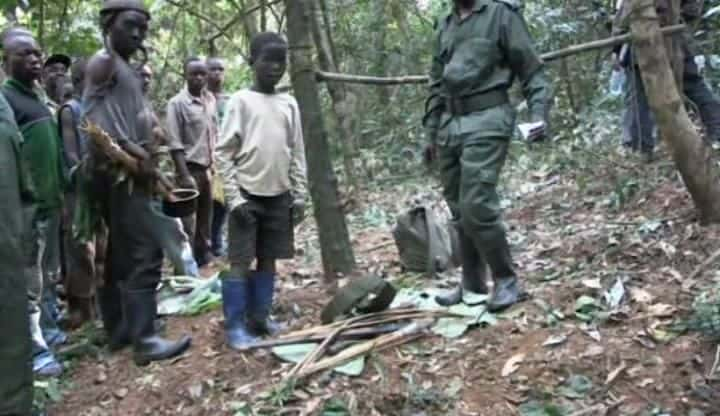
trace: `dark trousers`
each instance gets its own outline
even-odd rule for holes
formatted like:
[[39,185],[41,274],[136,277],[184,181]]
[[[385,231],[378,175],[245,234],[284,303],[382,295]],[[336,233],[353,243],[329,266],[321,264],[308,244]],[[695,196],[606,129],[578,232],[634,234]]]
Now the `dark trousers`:
[[[625,100],[627,106],[624,121],[624,144],[629,147],[647,152],[652,151],[655,145],[655,139],[653,132],[655,125],[645,92],[639,68],[630,66],[627,70],[628,74],[628,81]],[[683,85],[683,92],[698,113],[705,127],[708,139],[712,141],[720,141],[720,100],[712,92],[699,72],[693,56],[687,55],[684,62]]]
[[213,200],[213,209],[211,231],[211,245],[214,253],[218,254],[224,251],[224,235],[223,230],[227,217],[227,209],[224,204],[216,200]]
[[93,194],[107,196],[102,200],[103,213],[108,229],[106,260],[103,286],[99,298],[105,329],[109,334],[113,334],[118,328],[123,320],[123,291],[147,290],[156,288],[161,278],[163,254],[157,239],[153,237],[152,230],[156,223],[154,211],[158,202],[153,199],[145,184],[136,179],[131,187],[127,181],[113,185],[113,178],[98,175],[95,179],[95,186],[99,186]]
[[199,196],[196,202],[196,209],[193,215],[183,219],[184,228],[188,236],[193,247],[195,258],[199,266],[203,266],[209,262],[211,250],[211,227],[213,211],[212,186],[212,181],[210,169],[193,163],[188,163],[188,169],[191,175],[194,179],[199,192]]

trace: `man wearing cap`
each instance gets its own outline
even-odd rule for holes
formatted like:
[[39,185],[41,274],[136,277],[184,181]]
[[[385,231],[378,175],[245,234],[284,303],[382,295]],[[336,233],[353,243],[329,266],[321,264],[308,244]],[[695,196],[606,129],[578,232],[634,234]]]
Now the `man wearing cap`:
[[43,73],[42,78],[43,88],[48,99],[48,104],[53,112],[56,112],[63,101],[62,92],[63,87],[67,78],[67,73],[71,66],[72,61],[69,56],[62,54],[52,54],[45,62],[43,66]]
[[[186,336],[177,341],[166,340],[158,335],[155,326],[157,307],[156,288],[160,280],[163,256],[160,242],[151,233],[156,208],[152,186],[156,179],[154,161],[150,153],[153,140],[151,111],[146,105],[138,69],[147,59],[143,43],[148,31],[150,14],[141,0],[106,0],[100,10],[100,23],[105,47],[94,55],[88,62],[84,96],[85,118],[107,132],[125,152],[139,161],[139,173],[130,178],[119,178],[107,169],[107,162],[103,154],[92,152],[93,178],[109,229],[104,285],[98,295],[105,330],[109,337],[111,348],[117,349],[133,345],[135,363],[145,365],[153,361],[169,359],[181,354],[190,346],[190,338]],[[131,59],[140,51],[141,62],[132,64]]]

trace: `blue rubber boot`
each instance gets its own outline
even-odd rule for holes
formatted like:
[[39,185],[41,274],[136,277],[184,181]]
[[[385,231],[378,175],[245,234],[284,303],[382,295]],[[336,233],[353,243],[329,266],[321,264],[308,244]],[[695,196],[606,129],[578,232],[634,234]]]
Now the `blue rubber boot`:
[[251,304],[249,315],[249,324],[252,331],[257,335],[267,335],[274,336],[282,330],[282,326],[271,320],[270,315],[272,307],[276,276],[274,273],[257,271],[252,276],[250,284],[252,289]]
[[249,333],[246,321],[246,317],[249,308],[250,288],[249,279],[228,278],[222,278],[222,287],[223,309],[225,320],[225,329],[226,341],[229,347],[236,350],[242,350],[257,340],[254,336]]

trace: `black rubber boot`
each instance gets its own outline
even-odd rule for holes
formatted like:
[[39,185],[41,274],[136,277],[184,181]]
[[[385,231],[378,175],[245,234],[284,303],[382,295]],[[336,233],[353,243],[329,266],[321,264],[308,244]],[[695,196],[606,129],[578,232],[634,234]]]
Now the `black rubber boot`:
[[488,304],[488,311],[493,312],[500,312],[524,299],[524,295],[520,289],[517,277],[514,276],[505,278],[495,279],[495,284],[492,296]]
[[486,251],[487,259],[493,274],[494,284],[493,293],[488,303],[488,311],[493,312],[499,312],[526,298],[526,294],[521,290],[520,285],[513,268],[512,259],[507,239],[504,235],[493,247]]
[[480,294],[487,294],[488,290],[486,281],[487,277],[487,266],[484,260],[476,248],[472,240],[466,236],[461,226],[456,225],[460,246],[462,274],[461,282],[450,294],[436,297],[436,302],[442,306],[451,306],[461,303],[463,299],[463,291],[468,291]]
[[282,331],[282,326],[271,319],[271,311],[273,302],[276,276],[274,273],[256,271],[250,280],[250,284],[252,296],[248,313],[248,321],[250,328],[255,335],[266,336],[274,336]]
[[106,286],[98,289],[98,302],[104,329],[106,333],[108,341],[108,348],[112,351],[117,351],[129,346],[131,342],[128,330],[123,314],[123,302],[121,290],[116,286]]
[[168,341],[157,334],[155,325],[157,305],[156,300],[156,294],[154,289],[145,289],[143,290],[129,290],[125,292],[126,315],[134,350],[134,359],[136,364],[140,366],[146,365],[153,361],[159,361],[173,358],[181,354],[189,348],[191,344],[190,336],[183,336],[179,341]]

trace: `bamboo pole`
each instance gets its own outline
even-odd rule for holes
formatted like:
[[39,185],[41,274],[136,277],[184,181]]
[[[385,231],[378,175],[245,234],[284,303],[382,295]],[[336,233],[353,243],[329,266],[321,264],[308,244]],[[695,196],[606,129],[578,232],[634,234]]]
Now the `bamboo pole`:
[[406,342],[417,339],[419,335],[423,334],[432,324],[435,320],[426,320],[410,324],[405,328],[390,334],[384,335],[373,340],[367,341],[349,348],[341,352],[335,356],[326,358],[304,368],[297,376],[299,379],[327,369],[336,367],[371,352],[400,345]]
[[[317,70],[316,75],[318,81],[340,82],[384,86],[390,85],[411,84],[424,84],[428,82],[429,77],[424,75],[414,75],[391,77],[380,77],[335,73]],[[607,48],[622,44],[632,40],[632,34],[625,34],[571,46],[563,49],[542,54],[541,57],[544,61],[549,62],[584,52],[594,50]],[[680,24],[662,28],[661,31],[666,36],[680,32],[686,28],[685,24]]]

